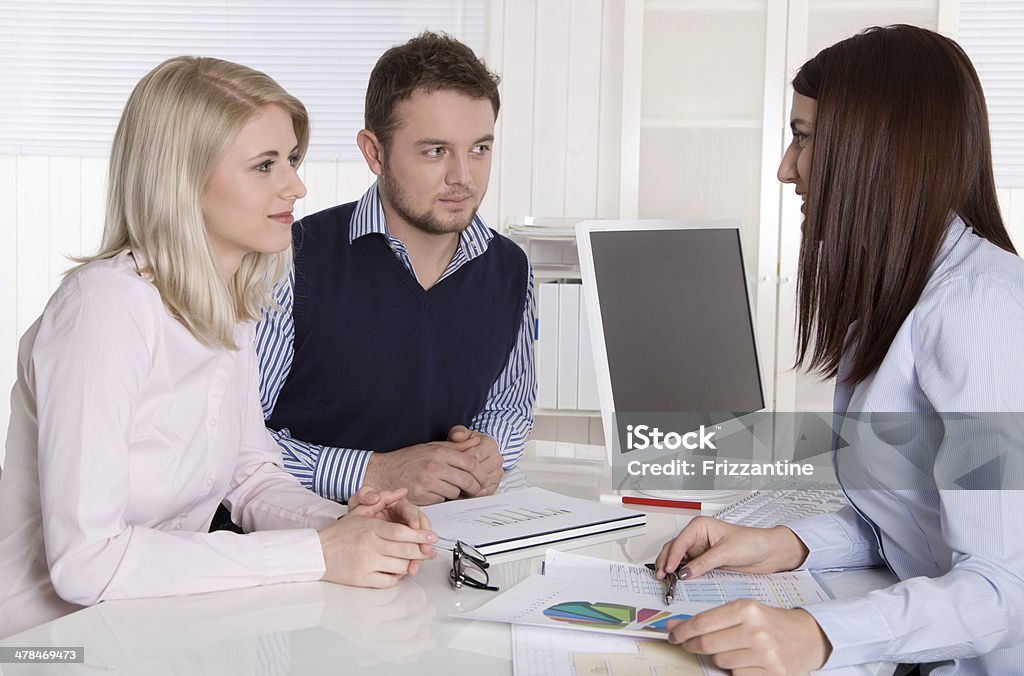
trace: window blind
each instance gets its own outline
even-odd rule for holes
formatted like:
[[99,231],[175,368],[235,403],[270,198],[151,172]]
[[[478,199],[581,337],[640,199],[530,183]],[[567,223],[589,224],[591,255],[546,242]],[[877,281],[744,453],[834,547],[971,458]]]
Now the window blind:
[[168,57],[184,54],[225,58],[267,72],[308,107],[313,122],[309,160],[346,161],[360,158],[353,139],[363,124],[363,100],[370,70],[383,51],[426,29],[446,31],[484,55],[487,26],[486,0],[289,0],[165,0],[157,3],[135,0],[0,1],[0,155],[107,156],[121,110],[133,86],[150,69]]
[[1019,0],[960,0],[959,41],[974,63],[986,93],[993,147],[993,157],[997,186],[1001,188],[1024,188],[1024,3]]

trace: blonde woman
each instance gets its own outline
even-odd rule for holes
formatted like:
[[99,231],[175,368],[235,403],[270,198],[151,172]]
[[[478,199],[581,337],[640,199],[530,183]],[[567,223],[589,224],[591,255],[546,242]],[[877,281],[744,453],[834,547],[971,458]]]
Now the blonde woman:
[[[144,77],[131,94],[115,135],[110,163],[106,224],[101,251],[72,270],[21,342],[4,471],[0,483],[0,638],[102,600],[192,593],[281,582],[321,579],[360,586],[389,587],[433,555],[429,523],[404,497],[404,491],[359,493],[346,509],[306,490],[281,467],[280,451],[265,429],[258,399],[253,329],[275,281],[288,266],[293,204],[306,193],[296,170],[309,141],[305,107],[264,73],[218,59],[179,57],[164,62]],[[248,534],[207,532],[216,507],[223,502]]]

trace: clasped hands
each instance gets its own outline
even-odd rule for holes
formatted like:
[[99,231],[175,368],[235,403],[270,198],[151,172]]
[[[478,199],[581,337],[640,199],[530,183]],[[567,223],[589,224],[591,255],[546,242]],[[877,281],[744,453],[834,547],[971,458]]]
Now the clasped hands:
[[408,488],[408,500],[417,505],[434,504],[461,497],[474,497],[494,494],[503,475],[503,460],[497,444],[493,438],[458,424],[449,429],[447,440],[423,443],[384,453],[373,453],[365,471],[364,484],[384,489]]
[[434,558],[437,536],[432,532],[429,520],[415,505],[433,504],[460,497],[494,494],[503,475],[502,458],[496,442],[492,438],[461,425],[452,426],[445,441],[419,444],[388,453],[375,453],[368,464],[362,488],[349,499],[349,514],[319,533],[326,569],[323,579],[347,585],[380,588],[392,587],[405,576],[418,574],[423,560]]
[[[811,614],[802,609],[777,609],[749,599],[730,602],[698,614],[687,620],[669,623],[670,640],[691,653],[709,655],[716,666],[730,670],[734,676],[805,674],[822,666],[831,652],[831,644]],[[688,524],[675,539],[665,544],[656,560],[656,577],[663,580],[668,571],[679,570],[680,580],[691,579],[718,568],[742,572],[763,574],[792,570],[801,566],[809,551],[793,531],[783,526],[771,528],[748,528],[705,517],[697,517]]]
[[378,491],[365,485],[348,502],[348,514],[318,533],[325,563],[324,580],[354,586],[380,588],[394,587],[405,575],[417,575],[422,565],[422,561],[437,556],[433,546],[438,540],[426,515],[408,500],[406,489]]

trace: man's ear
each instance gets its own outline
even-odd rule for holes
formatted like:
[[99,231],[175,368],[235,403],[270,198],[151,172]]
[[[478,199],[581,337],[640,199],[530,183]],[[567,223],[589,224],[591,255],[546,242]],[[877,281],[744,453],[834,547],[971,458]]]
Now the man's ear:
[[379,176],[383,173],[384,153],[383,145],[380,142],[375,133],[366,129],[362,129],[357,135],[356,142],[370,170],[374,175]]

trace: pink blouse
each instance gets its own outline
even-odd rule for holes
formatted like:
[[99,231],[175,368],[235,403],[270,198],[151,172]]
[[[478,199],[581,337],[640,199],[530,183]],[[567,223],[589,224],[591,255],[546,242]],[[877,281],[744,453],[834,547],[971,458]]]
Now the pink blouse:
[[[86,605],[106,600],[203,592],[280,582],[318,580],[326,569],[316,532],[343,514],[346,508],[309,492],[283,469],[279,448],[265,430],[257,393],[258,378],[251,323],[236,328],[237,351],[203,345],[166,310],[154,285],[138,274],[133,256],[127,252],[109,260],[94,262],[69,277],[52,297],[42,315],[20,341],[17,383],[13,389],[5,468],[0,479],[0,637],[8,636]],[[223,501],[231,510],[233,519],[251,534],[207,533],[215,508]]]

